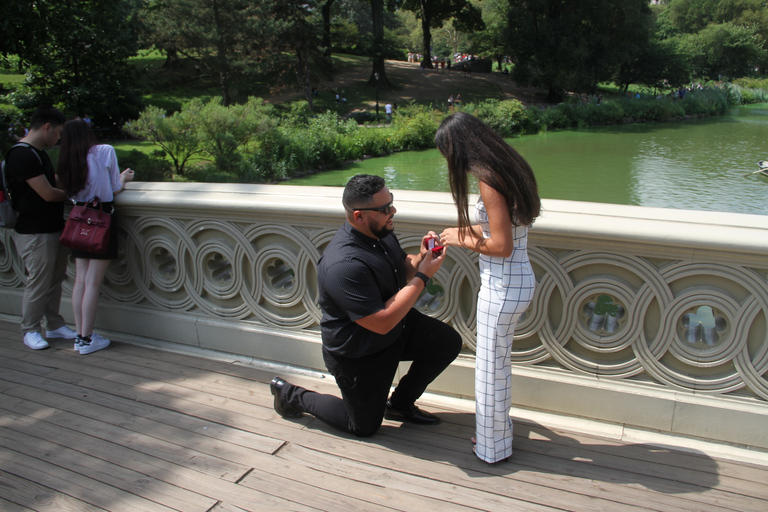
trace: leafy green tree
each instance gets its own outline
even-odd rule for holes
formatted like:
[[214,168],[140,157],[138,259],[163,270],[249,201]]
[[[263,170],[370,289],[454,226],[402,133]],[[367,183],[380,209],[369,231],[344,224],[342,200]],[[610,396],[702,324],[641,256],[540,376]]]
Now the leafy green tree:
[[252,141],[256,140],[275,126],[275,121],[270,115],[272,107],[260,99],[251,97],[245,104],[224,106],[221,98],[214,98],[204,105],[200,103],[191,104],[186,107],[197,114],[198,135],[202,147],[213,159],[218,170],[226,172],[239,172],[242,162],[242,157],[239,150],[248,146]]
[[599,82],[610,79],[622,63],[641,53],[648,43],[652,25],[651,11],[647,0],[596,0],[588,2],[574,2],[567,0],[510,0],[509,24],[510,28],[510,49],[515,63],[514,76],[519,83],[539,86],[547,88],[550,101],[560,101],[567,91],[592,92]]
[[133,91],[133,74],[127,60],[137,52],[138,27],[135,16],[135,6],[132,0],[72,0],[65,2],[50,0],[41,0],[32,3],[32,19],[26,27],[37,32],[28,38],[23,36],[17,47],[23,66],[28,67],[30,77],[14,99],[25,108],[42,103],[58,104],[68,111],[81,115],[89,112],[97,122],[104,123],[107,119],[128,118],[138,113],[140,101]]
[[750,75],[760,62],[764,62],[768,56],[761,36],[755,28],[727,22],[718,24],[711,24],[695,34],[685,34],[679,37],[680,44],[683,50],[688,56],[696,76],[713,79],[734,78]]
[[224,104],[229,105],[232,101],[232,80],[243,76],[264,57],[264,36],[269,36],[262,22],[269,17],[263,11],[270,6],[271,2],[243,0],[149,0],[143,14],[146,31],[145,40],[160,47],[194,59],[203,71],[218,77]]
[[323,37],[322,18],[318,14],[321,4],[320,0],[278,0],[272,2],[260,24],[262,31],[270,35],[263,38],[269,54],[263,61],[273,75],[279,77],[280,84],[291,85],[295,84],[303,89],[310,110],[313,110],[313,87],[321,77],[327,77],[330,67],[330,59],[325,56],[321,42]]
[[377,87],[382,86],[389,89],[391,85],[387,77],[384,63],[385,59],[384,50],[384,0],[371,0],[371,17],[373,28],[372,63],[372,70],[368,82],[369,85]]
[[[759,67],[764,74],[768,64],[768,4],[763,0],[671,0],[668,5],[658,8],[658,17],[664,28],[664,38],[678,37],[678,43],[688,51],[693,66],[701,76],[715,77],[719,74],[746,73],[751,75],[755,67]],[[755,47],[760,45],[762,52]]]
[[4,56],[13,55],[25,55],[28,49],[42,43],[39,37],[42,33],[43,21],[41,9],[44,5],[39,3],[26,0],[3,0],[0,4],[0,55]]
[[480,3],[485,29],[471,34],[471,53],[491,57],[496,61],[499,69],[501,69],[504,57],[509,55],[508,19],[509,5],[509,0],[487,0]]
[[202,101],[198,100],[184,105],[181,110],[168,117],[162,108],[151,106],[147,107],[140,115],[138,119],[125,125],[125,129],[129,134],[146,139],[158,146],[171,158],[177,175],[183,176],[187,165],[192,158],[201,155],[204,151],[203,142],[198,132],[197,125],[200,119],[199,113],[203,106]]
[[403,0],[398,3],[399,7],[414,12],[421,21],[422,29],[422,64],[427,68],[433,68],[431,59],[432,39],[431,29],[436,28],[441,28],[446,21],[453,19],[454,27],[460,31],[467,32],[482,30],[484,26],[481,11],[468,0]]
[[680,49],[674,40],[653,40],[637,55],[621,64],[616,74],[615,81],[626,92],[630,84],[637,84],[662,90],[666,88],[678,88],[690,82],[691,73],[690,62]]
[[322,8],[323,31],[322,36],[323,56],[330,59],[332,46],[331,41],[331,10],[335,0],[327,0],[322,3]]

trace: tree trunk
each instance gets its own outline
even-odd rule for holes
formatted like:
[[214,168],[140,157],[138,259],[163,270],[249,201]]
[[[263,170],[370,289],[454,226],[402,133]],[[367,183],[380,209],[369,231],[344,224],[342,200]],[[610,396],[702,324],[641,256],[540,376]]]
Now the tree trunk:
[[[386,76],[383,52],[383,46],[384,30],[383,26],[384,10],[384,0],[371,0],[372,10],[373,34],[373,39],[372,72],[368,82],[369,85],[388,89],[392,87]],[[378,72],[378,85],[376,78]]]
[[230,78],[228,58],[227,54],[228,50],[227,46],[221,35],[224,31],[220,30],[221,24],[219,13],[219,6],[218,2],[213,2],[214,22],[217,29],[217,49],[216,62],[219,70],[220,84],[222,91],[222,99],[224,107],[230,105],[231,100],[230,93]]
[[297,62],[298,62],[296,71],[297,81],[303,85],[305,95],[307,99],[309,111],[314,111],[311,74],[309,67],[309,52],[304,53],[300,47],[296,49]]
[[433,69],[433,66],[431,56],[431,39],[432,39],[430,26],[432,14],[431,10],[432,6],[432,0],[421,0],[421,7],[422,27],[423,37],[422,64],[424,68]]
[[322,44],[324,48],[323,52],[323,56],[330,59],[331,55],[331,8],[335,0],[327,0],[322,7],[323,31]]

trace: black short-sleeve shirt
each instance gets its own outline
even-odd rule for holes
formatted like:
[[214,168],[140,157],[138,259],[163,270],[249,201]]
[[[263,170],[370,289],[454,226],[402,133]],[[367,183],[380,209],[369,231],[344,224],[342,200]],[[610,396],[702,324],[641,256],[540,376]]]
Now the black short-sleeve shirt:
[[402,322],[388,333],[381,335],[359,326],[355,321],[384,309],[384,304],[406,284],[405,254],[394,233],[380,239],[373,239],[363,234],[346,222],[338,230],[321,257],[318,268],[319,302],[322,310],[321,329],[323,345],[329,352],[347,357],[358,358],[377,353],[392,344],[402,333]]
[[13,202],[13,208],[20,212],[15,230],[21,234],[54,233],[63,229],[64,225],[63,215],[64,209],[62,202],[47,202],[29,186],[25,181],[40,175],[44,175],[52,186],[56,186],[55,172],[49,156],[46,151],[37,149],[31,146],[27,147],[18,146],[13,148],[8,152],[6,162],[6,171]]

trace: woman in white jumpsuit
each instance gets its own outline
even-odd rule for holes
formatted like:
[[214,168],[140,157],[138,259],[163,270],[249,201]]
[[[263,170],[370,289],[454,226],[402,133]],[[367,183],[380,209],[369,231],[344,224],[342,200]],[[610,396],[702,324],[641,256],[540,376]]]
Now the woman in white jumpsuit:
[[[516,322],[531,302],[535,286],[535,278],[527,255],[527,230],[541,211],[535,176],[527,162],[496,133],[475,117],[461,112],[446,117],[436,135],[436,145],[447,161],[452,194],[458,210],[459,226],[442,231],[440,238],[443,245],[464,247],[479,253],[481,284],[477,305],[476,394],[476,422],[475,453],[482,460],[493,463],[505,460],[512,455],[511,386],[511,349]],[[477,177],[480,193],[475,209],[475,224],[470,223],[468,209],[468,174]]]

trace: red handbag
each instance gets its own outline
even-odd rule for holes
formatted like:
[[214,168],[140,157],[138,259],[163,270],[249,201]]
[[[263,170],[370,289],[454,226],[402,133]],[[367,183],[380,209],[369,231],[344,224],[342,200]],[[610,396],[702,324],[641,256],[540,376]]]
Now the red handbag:
[[60,239],[61,244],[74,249],[103,255],[107,250],[110,238],[112,217],[111,212],[104,211],[100,199],[96,197],[84,205],[75,205],[71,211]]

